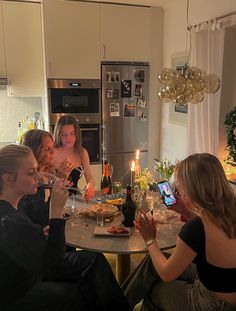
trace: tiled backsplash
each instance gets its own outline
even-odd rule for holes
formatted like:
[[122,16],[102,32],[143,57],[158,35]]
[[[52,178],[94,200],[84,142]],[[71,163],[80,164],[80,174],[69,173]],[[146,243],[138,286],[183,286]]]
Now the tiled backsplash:
[[11,97],[7,95],[7,90],[6,86],[0,86],[0,145],[3,145],[3,143],[7,143],[16,142],[17,138],[18,122],[24,119],[28,116],[33,118],[35,111],[40,112],[40,116],[42,117],[42,97]]

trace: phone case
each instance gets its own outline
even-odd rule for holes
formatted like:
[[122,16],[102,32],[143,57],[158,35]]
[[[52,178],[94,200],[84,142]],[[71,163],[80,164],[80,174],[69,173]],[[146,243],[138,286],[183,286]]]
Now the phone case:
[[163,200],[164,203],[167,207],[175,204],[176,203],[176,199],[169,183],[167,180],[163,180],[163,181],[157,183],[157,185],[158,189],[162,196]]

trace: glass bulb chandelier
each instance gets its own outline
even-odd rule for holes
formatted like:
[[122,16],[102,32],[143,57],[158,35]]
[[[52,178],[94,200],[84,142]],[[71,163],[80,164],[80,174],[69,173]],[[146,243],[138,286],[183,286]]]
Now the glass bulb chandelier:
[[204,99],[205,94],[214,94],[220,87],[220,80],[217,75],[212,73],[208,74],[203,70],[197,67],[192,67],[187,64],[189,60],[191,51],[191,27],[188,22],[188,16],[189,0],[187,0],[187,29],[190,33],[190,48],[187,60],[183,66],[175,70],[168,68],[164,68],[158,75],[158,79],[161,83],[158,93],[158,97],[162,103],[174,102],[177,105],[182,107],[190,103],[194,104],[201,103]]

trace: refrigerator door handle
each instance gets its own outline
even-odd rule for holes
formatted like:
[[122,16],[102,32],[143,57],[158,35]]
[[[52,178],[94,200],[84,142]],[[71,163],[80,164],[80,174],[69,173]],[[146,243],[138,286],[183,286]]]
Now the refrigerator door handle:
[[104,153],[106,149],[105,146],[106,131],[106,129],[105,125],[100,126],[102,127],[102,150]]

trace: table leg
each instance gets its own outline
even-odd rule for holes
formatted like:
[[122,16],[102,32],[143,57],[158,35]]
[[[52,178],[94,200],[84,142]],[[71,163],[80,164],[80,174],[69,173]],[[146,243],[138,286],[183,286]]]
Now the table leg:
[[116,263],[116,277],[119,284],[121,285],[128,275],[129,275],[130,271],[130,254],[117,254]]

